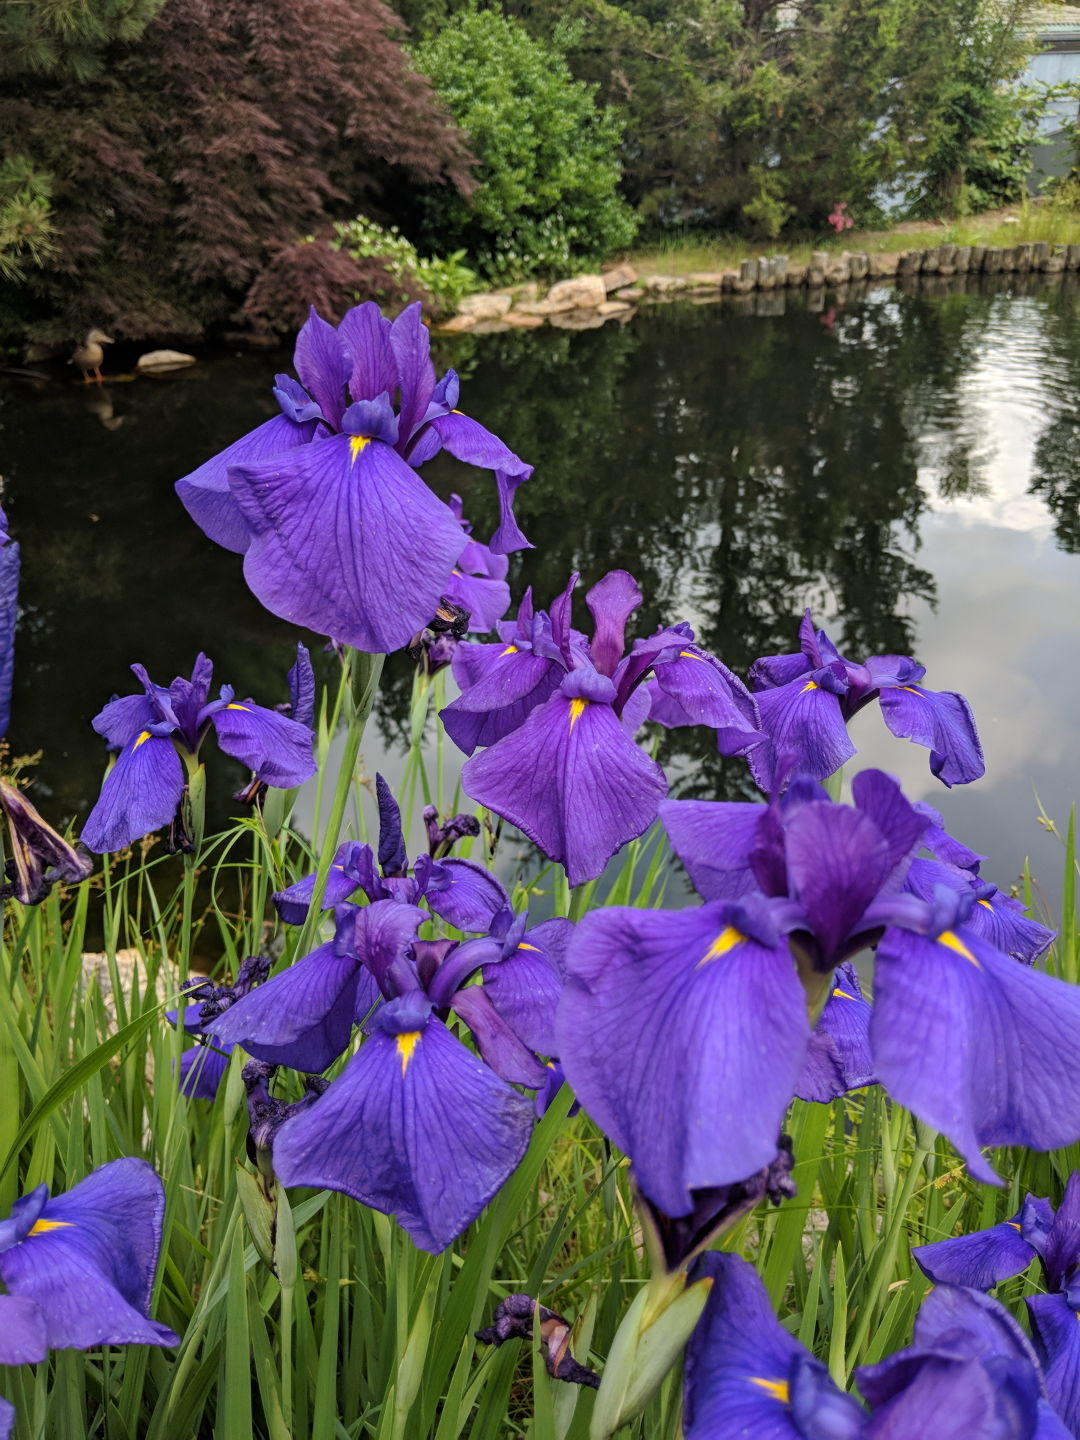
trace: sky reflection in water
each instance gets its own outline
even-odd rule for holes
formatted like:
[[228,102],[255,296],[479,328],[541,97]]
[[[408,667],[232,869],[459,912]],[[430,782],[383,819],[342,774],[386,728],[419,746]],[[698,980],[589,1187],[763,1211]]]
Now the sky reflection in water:
[[[577,567],[588,584],[613,565],[632,570],[647,595],[638,633],[688,617],[704,642],[740,672],[759,654],[789,650],[805,603],[852,656],[893,651],[917,655],[932,687],[959,689],[970,698],[987,748],[988,777],[951,793],[930,777],[924,751],[891,739],[872,706],[854,722],[861,762],[898,773],[912,797],[932,800],[966,842],[991,853],[988,876],[1008,885],[1029,853],[1039,882],[1054,901],[1060,892],[1061,847],[1037,825],[1034,790],[1062,826],[1078,789],[1074,759],[1080,737],[1080,291],[1069,278],[1050,289],[1021,277],[928,297],[882,288],[823,315],[788,296],[784,315],[754,315],[751,305],[670,306],[643,313],[625,328],[458,338],[440,358],[460,369],[469,410],[538,467],[519,499],[519,516],[538,549],[514,560],[515,596],[530,582],[545,604]],[[264,612],[244,589],[238,558],[217,549],[189,522],[172,495],[171,481],[274,411],[268,385],[285,356],[228,356],[164,379],[111,384],[103,395],[60,383],[0,385],[6,505],[25,559],[11,742],[16,752],[44,749],[37,790],[62,814],[87,813],[104,760],[88,720],[113,691],[129,689],[128,662],[141,658],[160,681],[188,668],[200,645],[217,661],[218,678],[270,705],[283,697],[294,632]],[[662,757],[688,794],[750,797],[744,766],[716,758],[705,735],[681,731],[666,740]],[[408,664],[393,660],[366,764],[400,774],[393,752],[407,723]],[[490,532],[496,513],[489,479],[437,462],[425,472],[434,483],[461,487],[479,535]],[[235,768],[221,757],[215,820],[227,816]]]

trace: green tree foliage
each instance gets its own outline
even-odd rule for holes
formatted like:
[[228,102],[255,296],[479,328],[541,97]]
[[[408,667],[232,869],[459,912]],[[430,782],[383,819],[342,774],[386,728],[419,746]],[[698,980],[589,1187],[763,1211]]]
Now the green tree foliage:
[[1016,87],[1032,46],[1032,36],[1024,21],[1030,6],[1023,0],[991,9],[975,0],[968,0],[968,20],[959,63],[944,86],[937,141],[928,157],[916,207],[920,213],[935,215],[943,212],[964,214],[1011,202],[1021,196],[1030,168],[1031,150],[1037,136],[1037,118],[1043,103],[1040,92]]
[[23,156],[9,156],[0,161],[0,277],[9,282],[19,282],[25,279],[28,266],[43,266],[55,253],[50,203],[50,186],[47,179],[35,173],[28,161]]
[[106,62],[112,44],[136,41],[161,8],[165,0],[34,0],[30,3],[10,3],[0,6],[0,75],[62,75],[79,82],[101,74]]
[[417,48],[417,61],[464,132],[479,162],[476,190],[468,200],[445,189],[429,192],[424,201],[424,232],[429,248],[441,251],[463,244],[490,275],[508,279],[538,270],[556,272],[598,258],[631,242],[636,227],[632,212],[617,191],[622,127],[613,109],[596,106],[593,87],[574,80],[562,52],[529,36],[521,25],[494,12],[466,10]]
[[[622,110],[625,120],[623,191],[650,226],[711,226],[774,235],[782,228],[822,229],[829,209],[843,199],[860,222],[874,219],[884,196],[898,197],[918,184],[924,173],[949,166],[949,146],[963,149],[960,182],[993,198],[1002,192],[992,173],[1002,166],[1007,188],[1023,165],[1024,101],[1007,87],[1025,47],[1021,23],[1026,0],[942,0],[931,6],[923,0],[619,0],[492,0],[492,6],[519,19],[538,37],[561,34],[572,74],[596,86],[601,100]],[[402,0],[414,26],[438,25],[456,0]]]

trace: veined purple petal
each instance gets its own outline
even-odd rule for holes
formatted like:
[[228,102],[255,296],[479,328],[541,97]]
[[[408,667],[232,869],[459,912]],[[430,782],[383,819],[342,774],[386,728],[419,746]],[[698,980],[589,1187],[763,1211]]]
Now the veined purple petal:
[[528,715],[521,727],[466,763],[462,772],[462,787],[468,795],[514,824],[550,858],[564,865],[571,886],[596,877],[619,848],[645,831],[655,818],[658,804],[666,792],[664,772],[626,734],[610,704],[567,693],[565,687],[575,683],[584,672],[576,671],[564,681],[564,688]]
[[497,623],[505,614],[510,604],[510,588],[505,579],[469,573],[460,558],[445,588],[445,597],[469,612],[469,630],[476,633],[487,633],[493,631]]
[[397,373],[390,341],[391,322],[382,315],[378,305],[370,301],[347,310],[338,327],[338,336],[349,358],[350,366],[348,389],[352,401],[372,400],[384,392],[392,394],[397,384]]
[[499,880],[476,862],[458,858],[436,861],[422,855],[415,863],[415,872],[421,894],[432,911],[457,929],[466,932],[487,930],[494,916],[510,903],[507,893]]
[[1037,1251],[1022,1235],[1021,1210],[1013,1219],[973,1233],[913,1247],[911,1253],[924,1274],[936,1284],[943,1283],[988,1291],[1001,1281],[1022,1273],[1036,1257]]
[[777,1134],[799,1077],[810,1033],[804,997],[787,944],[773,932],[770,944],[754,938],[747,930],[749,911],[739,905],[720,903],[678,913],[615,907],[592,912],[580,923],[567,953],[568,980],[556,1017],[557,1052],[571,1086],[593,1118],[631,1158],[640,1189],[666,1214],[677,1217],[692,1210],[692,1191],[739,1181],[768,1164],[775,1156]]
[[784,687],[808,675],[817,666],[801,651],[795,653],[761,657],[754,661],[748,673],[750,689],[755,692],[773,688]]
[[930,748],[930,771],[948,786],[969,783],[985,773],[985,764],[981,746],[969,704],[963,696],[950,692],[932,692],[920,686],[906,685],[880,691],[879,702],[886,725],[893,734]]
[[764,1286],[751,1265],[735,1254],[712,1252],[701,1257],[692,1273],[695,1280],[710,1277],[713,1283],[705,1308],[687,1348],[685,1367],[685,1440],[847,1440],[862,1436],[867,1416],[856,1401],[837,1389],[820,1363],[786,1331],[772,1312]]
[[387,444],[338,435],[292,452],[277,464],[232,468],[229,482],[253,534],[245,560],[245,575],[256,596],[274,613],[368,652],[383,653],[402,647],[430,621],[461,547],[461,529],[451,513]]
[[1026,1302],[1030,1315],[1036,1351],[1041,1363],[1050,1405],[1074,1437],[1080,1430],[1080,1324],[1075,1311],[1061,1294],[1042,1294],[1027,1297]]
[[471,417],[455,410],[431,421],[431,427],[439,436],[442,446],[459,461],[485,469],[527,479],[532,472],[532,467],[526,466],[504,442]]
[[785,821],[785,850],[791,895],[804,907],[818,951],[817,966],[825,972],[851,952],[851,944],[857,944],[860,920],[892,869],[890,849],[882,833],[862,811],[825,801],[803,805]]
[[766,813],[766,807],[755,803],[662,800],[659,807],[659,816],[677,855],[685,867],[696,890],[706,900],[736,899],[758,886],[749,860],[759,826]]
[[852,780],[852,794],[855,806],[873,822],[886,841],[889,849],[890,872],[886,884],[888,888],[895,888],[901,883],[912,855],[923,840],[929,821],[923,812],[908,801],[895,777],[878,770],[864,770]]
[[998,1178],[979,1153],[979,1145],[1021,1144],[1040,1151],[1072,1143],[1080,1136],[1080,990],[1002,955],[964,926],[933,937],[887,929],[877,949],[871,1040],[878,1079],[895,1099],[949,1138],[964,1157],[973,1176],[992,1183]]
[[10,1440],[13,1431],[16,1414],[14,1407],[0,1395],[0,1440]]
[[153,736],[144,730],[132,740],[119,756],[105,779],[100,796],[85,823],[80,838],[87,848],[96,853],[115,852],[171,822],[183,795],[185,781],[182,763],[170,738]]
[[513,1030],[532,1051],[549,1056],[558,1054],[555,1032],[556,1009],[565,983],[565,951],[573,936],[574,926],[568,919],[554,918],[528,931],[518,948],[507,958],[483,968],[484,989],[491,1002]]
[[364,968],[354,955],[340,953],[333,942],[321,946],[242,997],[212,1022],[217,1040],[240,1045],[255,1058],[308,1073],[321,1074],[347,1048],[352,1031],[357,989]]
[[948,864],[977,873],[981,863],[989,857],[974,851],[947,833],[942,816],[932,807],[924,802],[916,802],[914,808],[929,820],[929,824],[923,838],[923,845],[938,859]]
[[232,495],[227,473],[230,466],[262,463],[283,452],[310,442],[315,434],[316,422],[295,423],[284,415],[277,415],[227,447],[195,470],[175,483],[176,493],[191,517],[211,540],[227,549],[241,554],[246,551],[249,540],[249,529]]
[[513,507],[515,492],[532,474],[532,466],[525,466],[517,471],[495,470],[500,516],[499,524],[489,541],[489,547],[495,554],[509,554],[527,548],[534,548],[518,525]]
[[429,918],[426,912],[417,906],[388,899],[376,902],[351,912],[351,937],[341,926],[335,943],[348,947],[363,963],[385,996],[400,992],[394,980],[401,975],[406,963],[406,957],[420,925]]
[[485,985],[471,985],[456,992],[451,999],[452,1008],[468,1026],[482,1057],[495,1073],[508,1082],[536,1090],[544,1089],[548,1076],[546,1068],[523,1042],[491,1002]]
[[428,331],[422,320],[422,306],[417,302],[407,307],[391,324],[390,341],[400,387],[399,405],[401,445],[406,446],[422,422],[435,387],[435,372],[430,357],[430,340]]
[[985,939],[997,949],[1027,964],[1032,964],[1052,945],[1057,933],[1027,916],[1021,901],[1007,896],[994,887],[986,886],[986,892],[978,898],[966,923],[976,934]]
[[799,1098],[825,1104],[850,1090],[874,1083],[875,1079],[870,1044],[871,1006],[862,996],[857,974],[853,966],[846,963],[838,967],[831,992],[812,1034],[803,1071],[795,1092]]
[[317,767],[313,757],[313,733],[309,727],[285,716],[279,712],[262,707],[247,699],[243,703],[229,702],[211,717],[221,749],[253,771],[263,783],[280,788],[290,788],[301,784],[316,772]]
[[[481,746],[491,746],[520,727],[531,712],[550,697],[565,674],[557,663],[520,649],[512,642],[500,647],[460,645],[457,654],[497,650],[495,655],[485,655],[483,675],[439,714],[448,735],[467,756]],[[463,677],[458,668],[459,660],[455,657],[455,676],[460,684]]]
[[725,756],[744,755],[763,739],[757,702],[738,678],[716,658],[693,644],[681,648],[673,660],[657,664],[651,685],[654,695],[649,718],[668,727],[703,724],[716,730],[718,751]]
[[442,1022],[432,1016],[423,1028],[395,1033],[385,1028],[375,1032],[312,1108],[284,1124],[274,1143],[274,1167],[284,1184],[333,1188],[395,1217],[419,1247],[438,1254],[471,1223],[517,1167],[529,1143],[534,1107],[451,1035]]
[[137,1159],[121,1159],[102,1166],[68,1192],[46,1201],[33,1228],[21,1241],[0,1252],[0,1277],[10,1294],[36,1302],[45,1316],[49,1348],[84,1348],[104,1344],[180,1344],[176,1334],[148,1318],[164,1213],[164,1191],[160,1180],[149,1165]]
[[630,615],[641,605],[643,595],[634,578],[624,570],[609,571],[586,594],[586,603],[595,622],[595,630],[590,646],[592,660],[597,670],[611,678],[622,659],[625,647],[625,627]]
[[855,754],[855,748],[848,735],[839,695],[825,686],[825,671],[816,671],[813,678],[801,679],[789,685],[760,691],[756,695],[763,729],[771,742],[775,758],[771,771],[766,774],[767,748],[760,746],[750,752],[750,764],[757,783],[770,792],[776,788],[776,780],[796,771],[822,781],[833,774]]
[[294,366],[304,388],[316,401],[328,425],[334,430],[339,429],[345,406],[345,389],[350,377],[351,362],[341,335],[311,307],[308,319],[297,334],[294,351]]
[[[16,1295],[0,1295],[0,1365],[11,1366],[41,1362],[46,1358],[48,1351],[46,1318],[37,1302],[29,1298]],[[3,1435],[3,1409],[0,1403],[0,1436]]]

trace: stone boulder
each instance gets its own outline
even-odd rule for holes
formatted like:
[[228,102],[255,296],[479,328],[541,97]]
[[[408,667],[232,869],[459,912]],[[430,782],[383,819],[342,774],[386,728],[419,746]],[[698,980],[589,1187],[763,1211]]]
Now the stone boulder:
[[637,280],[637,273],[633,266],[628,263],[624,263],[602,271],[602,277],[606,289],[609,294],[626,286],[634,284]]
[[139,357],[136,363],[136,369],[141,372],[150,372],[163,373],[196,364],[196,356],[169,349],[164,349],[145,353]]
[[576,277],[556,283],[549,291],[546,298],[550,304],[563,308],[590,309],[602,305],[607,300],[607,288],[604,275],[590,274]]
[[458,316],[469,317],[475,321],[499,319],[509,311],[514,300],[510,294],[483,293],[465,297],[458,306]]

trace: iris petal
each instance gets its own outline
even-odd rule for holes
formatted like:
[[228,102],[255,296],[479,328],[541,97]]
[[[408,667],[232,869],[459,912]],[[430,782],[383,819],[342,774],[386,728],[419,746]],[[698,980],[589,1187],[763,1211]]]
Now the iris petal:
[[433,1017],[422,1030],[401,1035],[374,1033],[315,1105],[283,1126],[274,1143],[274,1166],[284,1184],[339,1189],[362,1203],[394,1216],[421,1249],[439,1253],[472,1222],[517,1166],[529,1143],[534,1107],[466,1049]]
[[272,612],[370,653],[385,653],[403,646],[430,621],[461,548],[461,529],[451,513],[388,445],[341,435],[312,443],[272,464],[231,469],[229,482],[253,534],[245,560],[245,575],[254,593]]
[[212,721],[222,750],[248,767],[266,784],[282,788],[298,786],[315,773],[317,768],[313,755],[313,732],[306,726],[275,711],[257,705],[249,699],[241,703],[232,702],[214,713]]
[[763,944],[738,929],[741,907],[721,903],[676,913],[615,907],[594,912],[581,921],[567,955],[568,981],[556,1017],[557,1051],[569,1082],[592,1117],[631,1158],[640,1188],[666,1215],[679,1216],[692,1210],[692,1191],[739,1181],[765,1166],[776,1156],[776,1137],[799,1076],[809,1037],[804,993],[785,943]]
[[144,731],[127,745],[106,777],[98,800],[87,818],[80,839],[94,853],[113,852],[170,823],[183,796],[184,776],[182,763],[170,738],[153,736]]

